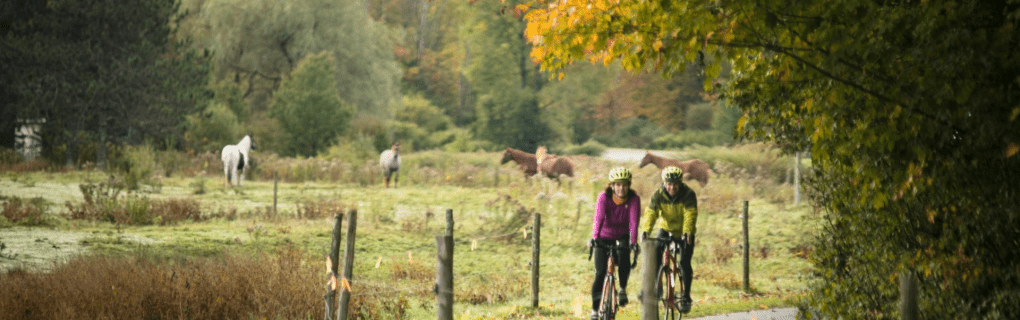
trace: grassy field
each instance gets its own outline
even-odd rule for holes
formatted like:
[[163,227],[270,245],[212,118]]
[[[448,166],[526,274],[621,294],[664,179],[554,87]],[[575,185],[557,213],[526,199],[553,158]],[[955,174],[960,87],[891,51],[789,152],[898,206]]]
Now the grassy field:
[[[159,310],[188,309],[183,314],[198,318],[220,308],[239,317],[322,318],[326,277],[324,261],[329,244],[334,212],[358,209],[352,303],[358,304],[363,318],[434,318],[435,298],[431,291],[435,276],[436,254],[435,236],[446,232],[445,211],[452,208],[455,221],[455,312],[457,319],[582,318],[588,314],[592,270],[584,244],[590,234],[593,199],[606,184],[604,173],[617,164],[635,168],[635,188],[645,204],[657,183],[655,167],[636,169],[636,163],[616,163],[576,156],[577,176],[558,183],[542,178],[525,179],[511,163],[500,167],[496,153],[450,154],[431,152],[406,155],[399,188],[386,189],[371,165],[343,168],[313,159],[265,163],[242,188],[226,188],[216,169],[184,170],[141,187],[139,191],[114,197],[125,203],[142,200],[152,204],[171,199],[197,204],[203,218],[172,222],[163,219],[144,225],[67,218],[68,209],[84,202],[80,185],[108,181],[106,173],[91,171],[53,172],[6,172],[0,180],[0,196],[6,201],[36,198],[48,218],[34,226],[0,219],[0,266],[5,272],[0,278],[5,287],[56,279],[73,283],[91,269],[135,274],[157,269],[151,282],[120,285],[152,294],[146,283],[166,283],[170,296],[183,297],[181,291],[200,299],[195,289],[200,278],[230,293],[229,297],[210,292],[200,297],[241,307],[210,306],[201,312],[189,308],[188,298]],[[773,172],[786,159],[752,147],[744,150],[706,150],[716,154],[715,173],[707,187],[690,184],[700,196],[699,238],[694,257],[694,316],[794,305],[810,279],[810,266],[805,256],[819,216],[807,205],[792,206],[792,188]],[[543,215],[540,308],[530,308],[531,217],[536,213]],[[742,291],[742,200],[749,200],[751,293]],[[724,161],[734,151],[765,159],[766,166]],[[284,295],[273,302],[298,311],[274,314],[263,296]],[[640,271],[632,273],[629,293],[635,298],[640,286]],[[638,319],[637,305],[624,307],[619,319]],[[272,211],[274,187],[272,170],[282,177],[277,190],[277,213]],[[235,267],[224,272],[234,277],[208,275],[208,269]],[[91,300],[98,305],[113,304],[114,298]],[[20,288],[25,296],[42,288]],[[65,306],[66,313],[82,312],[73,306]],[[276,286],[287,289],[268,290],[259,286]],[[241,277],[252,284],[238,286]]]

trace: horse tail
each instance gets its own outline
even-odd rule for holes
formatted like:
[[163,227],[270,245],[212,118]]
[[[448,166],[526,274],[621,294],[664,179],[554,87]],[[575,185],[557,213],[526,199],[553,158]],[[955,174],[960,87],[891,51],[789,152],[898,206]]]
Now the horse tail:
[[237,152],[238,156],[237,170],[243,170],[245,166],[245,157],[244,153],[240,152]]

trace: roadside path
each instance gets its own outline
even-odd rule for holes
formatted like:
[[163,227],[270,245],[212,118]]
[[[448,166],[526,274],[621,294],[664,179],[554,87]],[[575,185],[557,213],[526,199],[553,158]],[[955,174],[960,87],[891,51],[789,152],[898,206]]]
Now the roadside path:
[[759,310],[744,312],[738,312],[726,314],[694,318],[689,318],[692,320],[792,320],[796,319],[797,312],[797,308],[780,308],[776,309]]

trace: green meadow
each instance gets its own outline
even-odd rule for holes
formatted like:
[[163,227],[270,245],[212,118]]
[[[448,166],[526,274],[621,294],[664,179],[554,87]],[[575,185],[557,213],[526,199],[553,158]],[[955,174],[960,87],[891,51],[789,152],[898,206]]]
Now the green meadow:
[[[322,318],[327,278],[325,263],[336,213],[358,211],[350,306],[353,318],[420,318],[435,317],[436,236],[446,232],[446,211],[451,209],[454,221],[454,313],[457,319],[583,318],[588,314],[593,271],[584,244],[590,236],[594,198],[606,185],[605,172],[618,165],[632,168],[643,207],[659,181],[655,167],[636,168],[637,162],[615,162],[584,156],[573,156],[576,176],[557,181],[538,176],[525,178],[513,163],[499,165],[500,153],[452,153],[432,151],[405,154],[397,188],[383,188],[381,174],[371,161],[354,165],[326,159],[275,158],[258,161],[242,187],[227,187],[216,160],[198,156],[167,173],[166,164],[156,164],[152,177],[143,177],[137,190],[120,189],[122,177],[99,171],[5,171],[0,179],[4,218],[0,218],[0,282],[4,288],[18,288],[0,294],[1,319],[25,312],[43,317],[91,318],[141,314],[162,318]],[[794,206],[793,186],[787,183],[791,159],[761,144],[731,147],[685,149],[678,157],[700,157],[714,168],[708,186],[688,183],[699,195],[698,241],[694,255],[693,316],[797,305],[813,275],[807,256],[821,216],[804,201]],[[532,223],[541,214],[540,307],[531,308]],[[742,214],[745,199],[749,204],[750,291],[743,290]],[[641,283],[640,263],[632,274],[628,292],[635,302]],[[622,308],[619,319],[639,319],[637,303]]]

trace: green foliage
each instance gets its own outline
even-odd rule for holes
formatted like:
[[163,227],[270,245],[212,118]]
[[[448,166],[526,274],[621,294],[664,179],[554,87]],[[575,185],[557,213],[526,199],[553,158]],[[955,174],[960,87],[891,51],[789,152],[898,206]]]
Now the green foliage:
[[644,118],[632,118],[618,128],[616,132],[610,135],[602,135],[596,136],[596,140],[609,146],[629,148],[649,148],[657,138],[667,134],[667,131],[650,121]]
[[132,190],[138,190],[142,184],[153,184],[153,176],[158,170],[157,160],[158,154],[149,144],[126,147],[122,157],[113,161],[112,164],[116,171],[120,174],[127,189]]
[[430,101],[418,96],[404,96],[402,107],[396,112],[395,119],[415,124],[427,133],[435,132],[450,129],[453,125],[449,117],[444,114],[442,110],[435,106]]
[[732,141],[732,138],[728,135],[718,131],[708,131],[687,130],[658,137],[651,143],[651,147],[657,149],[680,149],[697,145],[704,146],[713,146],[720,145],[724,143]]
[[9,224],[27,226],[55,226],[60,223],[49,212],[50,203],[43,198],[39,197],[35,197],[27,200],[17,197],[5,197],[0,214],[4,221],[0,221],[0,226],[5,226]]
[[449,134],[454,138],[449,143],[445,144],[444,148],[446,152],[475,152],[481,150],[490,150],[497,147],[494,144],[488,141],[475,139],[473,134],[469,131],[461,129],[456,129],[458,130],[449,131]]
[[162,147],[172,147],[181,141],[184,115],[193,113],[204,105],[208,93],[204,87],[209,67],[207,59],[185,48],[185,43],[174,39],[171,23],[178,15],[175,1],[60,1],[12,4],[3,8],[4,49],[0,55],[0,76],[6,80],[0,86],[5,97],[4,106],[13,106],[14,117],[29,119],[45,119],[41,133],[46,142],[44,153],[51,154],[62,146],[67,164],[77,164],[77,144],[95,142],[105,149],[107,142],[116,145],[152,140]]
[[533,95],[522,92],[524,96],[511,97],[506,94],[500,94],[493,96],[484,96],[479,100],[478,112],[480,120],[478,124],[478,130],[481,136],[495,144],[522,150],[532,150],[552,139],[552,130],[543,118],[537,100]]
[[291,137],[281,152],[287,155],[313,156],[335,142],[338,136],[346,132],[354,112],[354,108],[343,102],[337,90],[337,85],[334,77],[336,65],[333,55],[327,52],[321,52],[302,61],[290,76],[284,80],[276,94],[271,109],[271,115],[280,122],[281,126]]
[[220,103],[210,103],[203,112],[198,113],[186,116],[188,129],[185,133],[185,140],[197,150],[213,152],[219,152],[223,146],[237,143],[241,130],[240,124],[236,115],[227,105]]
[[[723,101],[717,101],[718,109],[716,110],[714,119],[712,125],[712,130],[716,131],[731,137],[736,136],[736,127],[742,115],[742,111],[738,107],[727,104]],[[732,141],[734,139],[730,138],[728,142]]]
[[700,103],[691,106],[688,110],[686,124],[687,122],[688,129],[699,130],[708,130],[712,128],[714,113],[714,106],[710,103]]
[[[812,288],[811,302],[825,317],[895,319],[898,315],[895,274],[911,272],[920,278],[920,318],[1020,318],[1020,304],[1010,303],[1020,296],[1020,254],[1015,250],[1020,226],[1020,164],[1020,131],[1016,130],[1020,84],[1017,80],[1020,34],[1016,30],[1020,9],[1015,1],[947,1],[895,2],[847,0],[825,1],[780,1],[694,1],[681,16],[658,2],[615,3],[595,1],[607,10],[567,24],[553,22],[578,8],[571,6],[534,5],[528,39],[538,42],[536,56],[547,68],[559,69],[579,58],[620,59],[626,68],[637,71],[652,63],[668,76],[688,66],[704,66],[706,88],[723,67],[705,56],[733,62],[734,76],[725,87],[727,102],[744,110],[736,129],[743,138],[776,143],[789,153],[810,148],[815,177],[807,182],[816,191],[814,201],[827,215],[812,258],[819,278]],[[632,30],[651,30],[640,37],[632,37]]]
[[604,153],[607,148],[606,146],[592,139],[587,141],[581,145],[570,145],[563,147],[559,148],[553,152],[558,152],[567,155],[578,155],[582,154],[594,157],[600,157]]
[[328,160],[339,160],[347,163],[358,164],[378,158],[374,142],[371,137],[363,135],[358,135],[353,138],[343,138],[336,144],[328,148],[325,153],[319,156]]
[[410,151],[414,150],[427,149],[431,147],[428,143],[428,135],[426,131],[414,123],[399,121],[387,121],[387,128],[393,138],[393,141],[400,141],[402,150]]
[[281,81],[297,69],[300,62],[323,51],[332,53],[336,60],[335,75],[335,91],[345,103],[356,108],[359,113],[366,113],[385,118],[390,114],[390,106],[399,102],[399,79],[401,71],[394,58],[392,41],[387,29],[382,23],[371,19],[363,3],[320,0],[295,2],[284,0],[233,0],[213,1],[185,0],[182,7],[192,13],[178,23],[182,37],[194,38],[194,47],[214,53],[213,58],[216,64],[215,81],[232,81],[242,87],[253,115],[267,109]]

